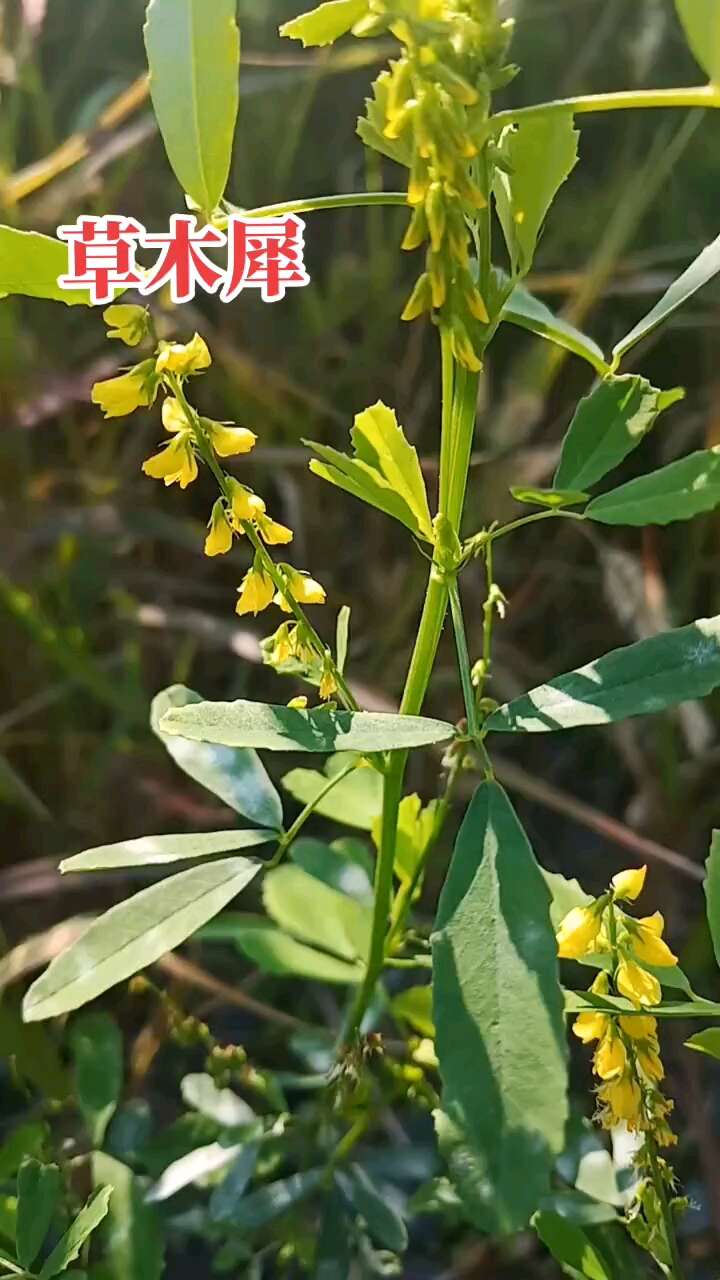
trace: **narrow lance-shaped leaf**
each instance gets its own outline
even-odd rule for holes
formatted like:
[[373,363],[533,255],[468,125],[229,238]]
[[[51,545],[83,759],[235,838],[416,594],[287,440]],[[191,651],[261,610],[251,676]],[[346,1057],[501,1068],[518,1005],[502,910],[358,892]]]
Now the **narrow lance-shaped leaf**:
[[708,245],[680,277],[674,281],[660,300],[613,349],[614,367],[618,364],[630,349],[653,331],[720,271],[720,235],[712,243]]
[[164,1273],[164,1251],[163,1234],[157,1210],[148,1201],[145,1185],[128,1166],[104,1152],[96,1151],[92,1158],[93,1179],[96,1185],[104,1185],[112,1189],[107,1217],[102,1227],[103,1245],[109,1276],[114,1280],[160,1280]]
[[610,368],[600,347],[589,337],[560,317],[556,316],[546,305],[520,285],[516,285],[502,311],[502,319],[537,335],[586,360],[601,376],[606,374]]
[[349,31],[354,24],[368,11],[368,0],[327,0],[323,4],[287,22],[280,27],[280,35],[302,41],[304,47],[329,45]]
[[352,1164],[347,1172],[338,1171],[336,1175],[337,1182],[349,1203],[365,1221],[370,1235],[379,1245],[396,1253],[403,1253],[407,1247],[408,1235],[405,1223],[394,1208],[374,1185],[367,1173],[360,1165]]
[[570,1275],[578,1275],[591,1280],[613,1280],[612,1272],[607,1269],[603,1260],[584,1231],[578,1226],[555,1212],[541,1211],[534,1215],[533,1224],[538,1235],[556,1259]]
[[151,726],[177,765],[191,778],[220,798],[229,806],[260,827],[281,830],[283,821],[282,804],[279,796],[256,752],[193,742],[166,734],[159,724],[165,713],[173,708],[202,703],[202,696],[182,685],[174,685],[160,692],[153,700],[151,708]]
[[167,734],[220,745],[280,751],[326,753],[350,750],[363,754],[431,745],[454,738],[455,730],[449,723],[422,717],[345,711],[331,711],[321,708],[304,711],[241,700],[231,702],[205,702],[169,710],[162,718],[160,727]]
[[566,1049],[562,994],[558,982],[555,934],[550,921],[550,897],[526,836],[504,791],[495,783],[482,783],[474,795],[458,836],[449,873],[441,896],[433,941],[434,1018],[437,1030],[436,1048],[443,1082],[443,1112],[437,1120],[440,1143],[467,1211],[481,1230],[503,1235],[525,1227],[548,1185],[554,1159],[563,1146],[566,1115]]
[[720,503],[720,445],[712,449],[699,451],[646,475],[640,477],[594,499],[587,508],[585,514],[588,518],[603,524],[641,526],[653,524],[662,525],[691,518],[698,514],[715,509]]
[[692,51],[698,62],[715,84],[720,83],[720,7],[716,0],[675,0],[676,8]]
[[229,175],[239,100],[240,35],[236,20],[237,0],[152,0],[148,6],[145,33],[153,104],[170,163],[183,189],[209,216],[223,196]]
[[18,1196],[15,1234],[17,1258],[23,1268],[30,1270],[41,1248],[51,1224],[61,1191],[61,1175],[57,1164],[45,1165],[30,1157],[23,1162],[18,1173]]
[[0,297],[8,295],[20,295],[63,302],[68,306],[92,304],[89,292],[81,290],[63,290],[58,283],[58,278],[68,272],[68,246],[59,240],[36,232],[19,230],[12,227],[0,226]]
[[691,624],[615,650],[577,670],[557,677],[498,709],[486,722],[490,730],[535,733],[613,722],[644,714],[655,713],[681,702],[704,696],[720,684],[720,617],[698,620]]
[[301,942],[262,917],[239,916],[224,912],[221,921],[208,925],[202,936],[209,941],[231,942],[263,972],[286,977],[350,985],[356,984],[361,980],[363,971],[357,963],[344,960]]
[[116,868],[171,865],[177,862],[208,857],[274,842],[278,837],[278,831],[258,830],[230,830],[210,833],[148,836],[90,849],[62,861],[59,868],[62,873],[112,869]]
[[26,1021],[37,1021],[75,1009],[154,962],[181,943],[222,909],[250,882],[261,868],[261,863],[250,859],[234,858],[190,869],[150,887],[114,907],[93,922],[80,938],[56,959],[26,994],[23,1010]]
[[75,1090],[79,1107],[88,1127],[93,1144],[98,1147],[102,1145],[108,1124],[116,1109],[122,1086],[123,1062],[123,1047],[121,1033],[113,1018],[102,1012],[81,1015],[72,1025],[70,1039],[75,1068]]
[[559,489],[588,489],[615,467],[638,445],[653,426],[659,414],[684,396],[683,390],[659,391],[638,374],[607,378],[596,386],[590,395],[581,400],[564,440],[559,464],[554,479],[554,486]]
[[66,1270],[69,1264],[77,1258],[84,1243],[106,1216],[112,1191],[112,1187],[102,1187],[87,1203],[47,1259],[39,1272],[39,1280],[48,1280]]
[[706,865],[706,878],[704,884],[706,903],[707,917],[717,963],[720,968],[720,831],[713,830],[710,850]]
[[579,133],[575,130],[573,112],[557,111],[510,126],[502,134],[499,147],[510,172],[497,168],[493,187],[497,209],[510,256],[513,276],[525,276],[531,267],[537,241],[546,215],[558,191],[576,165]]

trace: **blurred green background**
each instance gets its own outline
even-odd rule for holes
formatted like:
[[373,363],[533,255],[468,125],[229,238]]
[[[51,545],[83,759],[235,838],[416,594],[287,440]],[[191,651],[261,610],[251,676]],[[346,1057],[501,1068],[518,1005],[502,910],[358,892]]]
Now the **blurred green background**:
[[[249,696],[282,702],[301,690],[259,666],[258,638],[270,628],[233,617],[234,593],[246,566],[239,551],[219,561],[202,558],[202,532],[214,493],[204,479],[183,494],[144,478],[139,467],[160,436],[159,413],[105,424],[89,402],[90,383],[123,363],[123,348],[106,342],[100,312],[9,298],[0,304],[0,784],[4,839],[0,850],[2,925],[10,942],[62,920],[89,903],[113,901],[113,882],[81,888],[54,875],[59,857],[108,839],[217,825],[218,809],[175,772],[147,726],[148,701],[160,687],[180,680],[213,697]],[[350,672],[365,705],[389,709],[398,699],[423,589],[426,564],[401,529],[310,476],[302,436],[344,447],[353,414],[380,397],[397,410],[434,486],[439,414],[437,336],[425,323],[404,326],[397,319],[417,264],[398,249],[406,215],[401,209],[309,214],[306,238],[312,286],[271,307],[245,296],[229,308],[203,297],[179,311],[160,306],[164,334],[202,332],[214,353],[214,369],[199,387],[204,412],[252,427],[260,443],[236,470],[296,532],[294,562],[321,578],[333,607],[317,617],[330,636],[336,607],[352,605]],[[0,220],[50,233],[80,214],[122,212],[160,230],[182,203],[142,91],[130,111],[116,104],[143,71],[143,0],[0,0]],[[522,812],[541,862],[598,890],[624,865],[650,860],[653,890],[688,973],[712,996],[709,943],[701,919],[700,865],[718,815],[718,721],[711,702],[653,720],[501,747],[500,770]],[[652,112],[581,118],[581,162],[554,205],[529,286],[609,349],[720,227],[720,121],[716,114]],[[497,575],[509,599],[508,620],[498,629],[493,694],[502,699],[614,646],[720,610],[718,518],[669,527],[606,533],[540,525],[498,551]],[[242,105],[229,196],[245,208],[292,197],[400,185],[392,165],[364,152],[354,130],[368,88],[390,51],[380,43],[352,42],[312,55],[277,37],[277,24],[298,11],[292,0],[240,0],[243,40]],[[498,105],[618,88],[682,85],[700,80],[667,0],[515,0],[504,7],[519,20],[513,54],[524,70]],[[467,533],[515,510],[509,484],[548,484],[574,403],[590,386],[587,366],[507,326],[492,348],[483,383],[467,512]],[[625,474],[720,441],[719,304],[718,286],[707,289],[635,353],[632,365],[664,388],[682,384],[689,393],[626,464]],[[717,1256],[720,1186],[718,1078],[713,1068],[674,1051],[682,1032],[669,1032],[670,1091],[678,1100],[682,1171],[701,1210],[687,1221],[699,1267]],[[462,708],[450,637],[446,636],[428,701],[428,712],[456,720]],[[462,578],[471,650],[479,650],[483,588],[479,566]],[[412,786],[432,796],[437,761],[414,762]],[[428,884],[429,908],[447,860],[446,847]]]

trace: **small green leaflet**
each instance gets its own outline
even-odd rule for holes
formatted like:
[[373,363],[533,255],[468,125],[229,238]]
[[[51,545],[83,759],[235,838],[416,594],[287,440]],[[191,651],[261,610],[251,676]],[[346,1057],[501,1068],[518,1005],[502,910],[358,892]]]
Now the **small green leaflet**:
[[720,1059],[720,1028],[709,1028],[693,1035],[690,1039],[685,1042],[686,1047],[716,1059]]
[[12,227],[0,226],[0,296],[18,295],[64,302],[67,306],[82,305],[92,305],[89,293],[82,290],[63,290],[57,283],[59,277],[68,272],[68,248],[66,244],[54,238],[30,231],[22,231]]
[[410,1024],[421,1036],[431,1039],[435,1039],[435,1028],[432,1015],[432,989],[430,985],[407,988],[392,998],[391,1007],[392,1014]]
[[[613,369],[617,366],[628,351],[665,321],[668,317],[714,277],[720,270],[720,235],[712,243],[707,246],[681,276],[676,279],[656,305],[613,349]],[[707,0],[689,0],[689,3],[707,3]]]
[[151,727],[177,765],[189,776],[259,827],[281,830],[283,821],[282,802],[260,759],[254,751],[233,749],[193,742],[166,734],[159,725],[163,715],[172,708],[202,703],[202,696],[182,685],[174,685],[157,694],[151,705]]
[[542,302],[520,285],[516,285],[502,311],[502,319],[556,344],[585,360],[602,376],[610,370],[600,347],[589,337],[555,314]]
[[699,451],[646,475],[640,477],[594,499],[585,511],[586,518],[605,524],[643,526],[652,524],[665,525],[672,522],[691,518],[698,514],[712,510],[720,503],[720,445],[712,449]]
[[75,1071],[75,1094],[94,1147],[102,1146],[109,1121],[115,1112],[122,1088],[123,1066],[123,1045],[121,1032],[111,1015],[101,1012],[83,1014],[72,1023],[70,1034],[70,1041]]
[[304,47],[329,45],[349,31],[356,21],[365,15],[368,9],[368,0],[329,0],[318,7],[283,24],[280,28],[280,35],[302,41]]
[[684,390],[660,391],[639,375],[611,376],[598,383],[590,395],[580,401],[563,443],[562,453],[553,483],[557,489],[574,488],[584,490],[594,485],[623,460],[641,441],[653,426],[660,413],[684,397]]
[[285,864],[268,873],[263,884],[264,905],[268,913],[281,928],[303,942],[323,949],[351,963],[364,962],[369,950],[372,916],[370,907],[330,887],[295,865]]
[[553,873],[541,868],[542,875],[551,895],[550,915],[553,927],[556,931],[564,918],[573,908],[588,905],[593,901],[592,897],[583,890],[577,879],[569,879],[558,873]]
[[211,215],[224,193],[229,174],[239,102],[240,37],[236,19],[237,0],[154,0],[150,0],[145,27],[145,39],[150,75],[150,87],[154,108],[167,154],[180,185],[207,216]]
[[370,1236],[381,1246],[395,1253],[404,1253],[408,1244],[408,1235],[404,1221],[373,1183],[364,1169],[359,1164],[351,1164],[346,1172],[338,1170],[336,1174],[336,1180],[350,1206],[365,1220]]
[[487,728],[496,731],[537,733],[614,722],[635,716],[657,712],[681,702],[704,696],[720,684],[720,617],[698,620],[691,624],[615,650],[577,670],[560,676],[499,708],[487,721]]
[[363,754],[432,745],[453,738],[456,730],[449,723],[422,717],[360,712],[332,711],[322,708],[304,711],[241,700],[231,702],[206,702],[170,709],[162,718],[160,728],[168,735],[233,747],[247,747],[277,751],[329,753],[350,750]]
[[321,1186],[325,1170],[317,1168],[297,1173],[287,1178],[267,1184],[237,1202],[233,1219],[233,1226],[235,1230],[243,1232],[258,1230],[305,1199]]
[[41,1248],[51,1224],[61,1191],[61,1177],[58,1165],[44,1165],[32,1158],[26,1158],[19,1169],[17,1185],[18,1193],[16,1225],[15,1233],[17,1258],[22,1267],[30,1270]]
[[498,213],[511,261],[512,273],[515,278],[525,276],[530,269],[543,222],[558,191],[577,163],[579,133],[575,130],[573,112],[556,111],[509,126],[500,137],[499,148],[509,170],[496,169],[493,189]]
[[720,8],[716,0],[675,0],[676,8],[690,47],[699,64],[715,84],[720,83]]
[[45,1262],[39,1273],[39,1280],[48,1280],[67,1269],[69,1264],[78,1257],[84,1243],[106,1216],[112,1191],[112,1187],[102,1187],[86,1204]]
[[380,401],[356,416],[351,434],[355,452],[353,458],[329,447],[310,441],[303,442],[320,457],[310,461],[310,469],[316,474],[401,522],[419,537],[430,542],[434,538],[425,484],[416,451],[408,442],[394,412]]
[[85,871],[104,870],[115,868],[170,865],[177,862],[207,857],[273,842],[279,837],[277,831],[255,830],[230,830],[211,833],[149,836],[98,847],[73,856],[60,863],[60,871],[64,873]]
[[195,867],[153,885],[114,907],[93,922],[75,943],[54,960],[46,971],[30,988],[25,997],[23,1011],[26,1021],[34,1022],[65,1013],[82,1005],[151,964],[179,945],[229,903],[258,873],[262,863],[250,859],[230,858],[223,861]]
[[706,864],[706,878],[704,882],[704,887],[706,898],[707,917],[717,963],[720,968],[720,831],[713,830],[710,851]]
[[224,913],[218,921],[210,924],[203,932],[203,939],[210,941],[232,943],[264,972],[275,975],[348,985],[358,984],[364,971],[356,962],[349,962],[301,942],[275,925],[261,917],[244,916],[232,913]]
[[550,1171],[563,1144],[566,1118],[566,1050],[562,995],[558,982],[555,934],[550,919],[550,896],[524,832],[502,788],[488,781],[477,788],[458,835],[450,869],[440,900],[433,942],[433,986],[436,1047],[443,1084],[443,1115],[436,1117],[440,1144],[466,1209],[479,1229],[501,1235],[524,1228],[549,1184]]
[[107,1217],[101,1228],[108,1274],[114,1280],[160,1280],[164,1273],[164,1236],[157,1210],[148,1202],[145,1180],[138,1178],[128,1166],[102,1151],[94,1151],[92,1158],[93,1179],[96,1185],[104,1185],[112,1190]]
[[547,1211],[540,1211],[533,1216],[532,1224],[538,1235],[557,1261],[562,1264],[564,1270],[569,1269],[569,1274],[585,1277],[589,1280],[612,1280],[612,1273],[608,1271],[602,1259],[583,1230],[577,1225],[556,1213]]
[[[315,809],[317,813],[336,822],[364,830],[370,830],[374,820],[382,808],[382,777],[373,767],[363,767],[355,770],[341,781],[319,801]],[[327,785],[328,779],[345,766],[349,759],[340,755],[327,761],[324,773],[309,769],[294,769],[283,777],[282,785],[301,805],[308,805]]]
[[515,486],[510,489],[511,496],[517,501],[522,503],[544,507],[550,509],[560,509],[586,503],[591,495],[582,491],[572,490],[528,488]]

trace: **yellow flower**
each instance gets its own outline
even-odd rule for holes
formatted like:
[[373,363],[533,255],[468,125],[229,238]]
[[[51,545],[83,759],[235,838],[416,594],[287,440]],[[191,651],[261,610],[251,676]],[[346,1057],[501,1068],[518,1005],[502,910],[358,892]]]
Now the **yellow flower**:
[[594,1071],[602,1080],[610,1080],[620,1076],[626,1071],[628,1063],[627,1054],[623,1042],[615,1033],[613,1029],[609,1028],[599,1045],[596,1051],[594,1059]]
[[265,512],[265,503],[260,497],[232,478],[228,482],[230,496],[232,516],[235,523],[247,522],[255,520]]
[[590,907],[575,907],[562,920],[557,931],[558,954],[561,958],[576,959],[584,956],[594,951],[597,937],[601,927],[602,914]]
[[212,360],[208,347],[200,335],[196,333],[190,342],[186,344],[161,342],[161,350],[156,363],[156,370],[158,374],[173,373],[184,375],[194,374],[210,366]]
[[211,442],[216,453],[223,458],[249,453],[255,445],[258,436],[247,428],[230,426],[203,418],[202,423],[211,436]]
[[308,701],[308,697],[300,695],[290,700],[287,704],[289,709],[299,710],[303,710],[307,709]]
[[618,1123],[624,1120],[630,1127],[637,1126],[642,1117],[641,1109],[642,1097],[640,1089],[636,1082],[628,1075],[617,1080],[613,1080],[603,1085],[598,1092],[598,1098],[607,1105],[611,1113],[609,1117],[611,1123]]
[[324,669],[319,686],[319,695],[321,699],[326,700],[330,699],[337,691],[337,684],[333,672],[329,669]]
[[612,878],[611,885],[616,899],[635,901],[643,890],[647,872],[647,866],[642,867],[618,873]]
[[[291,566],[283,565],[287,586],[297,602],[302,605],[324,604],[326,600],[326,594],[322,585],[305,573],[296,570]],[[275,597],[275,602],[285,613],[291,613],[292,609],[283,592],[278,591]]]
[[599,1012],[588,1012],[580,1013],[576,1018],[572,1028],[573,1032],[583,1043],[588,1044],[603,1037],[609,1025],[609,1019],[606,1015]]
[[205,541],[204,550],[206,555],[210,557],[227,553],[231,549],[233,538],[232,530],[227,520],[222,500],[218,498],[213,507],[211,517],[208,527],[209,531]]
[[294,535],[291,529],[275,521],[268,517],[260,516],[257,521],[258,527],[258,532],[267,545],[284,545],[290,543],[293,539]]
[[637,1057],[640,1066],[647,1079],[655,1083],[659,1083],[664,1078],[665,1072],[657,1047],[657,1041],[655,1045],[649,1044],[638,1048]]
[[660,1003],[662,994],[660,983],[655,977],[633,961],[623,958],[620,962],[616,976],[616,985],[619,992],[630,1000],[636,1007],[656,1005]]
[[121,304],[109,306],[103,313],[103,319],[110,328],[106,336],[110,339],[119,339],[130,347],[136,347],[149,332],[148,313],[147,309],[136,305]]
[[661,912],[657,912],[652,916],[634,921],[629,925],[630,943],[634,954],[640,962],[660,967],[669,967],[678,964],[678,959],[661,937],[664,927],[664,920]]
[[168,396],[164,401],[162,407],[162,420],[165,430],[172,434],[182,431],[188,430],[188,424],[186,416],[180,401],[176,398],[172,396]]
[[634,1040],[646,1040],[655,1036],[657,1032],[657,1019],[650,1016],[640,1015],[636,1016],[619,1017],[619,1024],[624,1033]]
[[270,605],[273,598],[274,586],[271,580],[260,568],[253,566],[246,574],[239,590],[239,599],[236,606],[236,611],[240,616],[250,613],[256,615]]
[[145,474],[153,478],[164,480],[166,487],[177,482],[183,490],[198,476],[197,462],[188,437],[179,434],[158,453],[143,463],[142,469]]
[[140,363],[121,375],[95,383],[92,389],[92,402],[102,408],[106,419],[125,416],[140,407],[152,405],[156,397],[158,384],[152,359]]

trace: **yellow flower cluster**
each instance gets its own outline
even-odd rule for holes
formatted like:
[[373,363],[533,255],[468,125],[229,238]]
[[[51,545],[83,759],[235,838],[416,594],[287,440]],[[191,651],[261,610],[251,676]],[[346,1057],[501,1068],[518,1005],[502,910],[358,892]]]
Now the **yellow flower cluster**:
[[651,1132],[658,1146],[669,1146],[676,1141],[666,1121],[673,1105],[658,1089],[664,1075],[657,1032],[657,1019],[644,1011],[660,1004],[662,994],[659,979],[646,966],[661,968],[677,965],[677,959],[663,939],[664,921],[660,913],[641,919],[632,918],[617,906],[618,901],[635,901],[645,885],[646,867],[621,873],[613,878],[608,892],[589,905],[572,909],[561,921],[557,934],[559,956],[563,958],[581,959],[593,955],[608,956],[609,972],[601,970],[589,990],[596,996],[620,995],[629,999],[639,1013],[617,1017],[600,1009],[581,1013],[574,1022],[573,1032],[584,1044],[596,1043],[592,1067],[598,1080],[599,1121],[608,1129],[622,1122],[633,1132]]
[[488,140],[487,127],[491,90],[506,81],[515,69],[503,66],[513,24],[498,21],[495,4],[474,0],[406,0],[400,6],[377,0],[370,6],[376,26],[387,13],[389,28],[403,46],[403,53],[378,80],[374,90],[384,139],[403,148],[410,167],[408,202],[414,211],[402,245],[409,251],[427,243],[426,265],[405,307],[402,318],[409,320],[432,310],[449,329],[455,358],[471,371],[481,369],[481,328],[490,321],[486,301],[480,293],[471,265],[472,226],[489,201],[489,179],[480,157]]
[[[209,557],[225,554],[231,549],[234,537],[249,534],[256,548],[253,563],[240,585],[237,614],[259,613],[275,602],[285,613],[292,613],[294,603],[301,606],[325,603],[325,589],[309,575],[285,564],[274,565],[261,546],[287,545],[293,538],[293,530],[269,517],[264,500],[233,477],[223,472],[218,460],[250,453],[258,438],[251,430],[200,416],[185,398],[185,381],[209,368],[213,359],[205,341],[197,332],[189,343],[159,341],[153,357],[143,361],[118,376],[94,384],[91,400],[102,408],[106,418],[124,417],[137,409],[153,405],[161,388],[164,393],[162,423],[171,440],[142,464],[144,473],[169,485],[177,483],[183,490],[199,476],[198,458],[209,466],[220,483],[221,494],[212,507],[204,549]],[[142,307],[124,305],[109,307],[103,315],[110,328],[109,335],[133,347],[150,334],[149,313]],[[320,695],[326,698],[336,689],[330,668]]]

